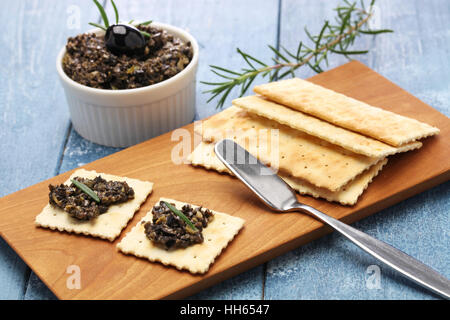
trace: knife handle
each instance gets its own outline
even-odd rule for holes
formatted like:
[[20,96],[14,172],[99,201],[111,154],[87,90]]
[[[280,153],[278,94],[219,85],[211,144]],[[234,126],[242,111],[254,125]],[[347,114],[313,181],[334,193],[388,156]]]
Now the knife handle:
[[300,211],[312,215],[328,225],[332,227],[365,251],[384,263],[420,285],[438,294],[447,299],[450,299],[450,281],[442,275],[428,266],[403,252],[382,241],[376,239],[363,232],[360,231],[309,206],[299,203],[293,206],[292,211]]

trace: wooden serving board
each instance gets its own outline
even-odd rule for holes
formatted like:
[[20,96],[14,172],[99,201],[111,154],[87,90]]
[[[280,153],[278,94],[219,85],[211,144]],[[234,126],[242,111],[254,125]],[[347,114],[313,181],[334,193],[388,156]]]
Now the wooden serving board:
[[[0,234],[8,243],[60,299],[153,299],[185,297],[273,258],[332,231],[321,223],[305,215],[296,213],[280,215],[268,211],[260,201],[235,178],[183,164],[177,165],[171,161],[172,148],[180,142],[171,140],[171,132],[86,165],[82,168],[154,182],[154,191],[115,242],[34,227],[34,218],[48,202],[48,185],[61,183],[69,177],[70,171],[7,196],[0,199]],[[351,223],[450,179],[450,122],[448,118],[362,64],[357,62],[351,62],[333,70],[311,77],[311,81],[376,106],[415,118],[440,128],[441,135],[424,140],[424,146],[419,150],[393,156],[388,164],[374,180],[355,206],[347,207],[299,195],[301,201],[346,222]],[[139,221],[161,196],[197,204],[246,219],[245,227],[204,275],[195,275],[141,259],[119,253],[115,245]],[[66,282],[71,275],[67,268],[72,265],[79,266],[81,273],[81,289],[69,289]],[[193,124],[185,127],[192,136]]]

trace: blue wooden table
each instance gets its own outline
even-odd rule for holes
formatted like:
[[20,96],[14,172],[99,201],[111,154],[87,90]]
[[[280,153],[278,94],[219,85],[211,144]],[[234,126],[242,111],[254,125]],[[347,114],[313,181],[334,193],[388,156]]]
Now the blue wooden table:
[[[89,30],[88,22],[100,22],[99,14],[91,1],[20,0],[3,2],[0,18],[3,22],[0,37],[0,197],[120,150],[94,144],[81,138],[72,128],[62,88],[58,81],[55,66],[56,55],[68,37]],[[235,52],[236,46],[269,62],[272,55],[265,45],[282,46],[295,49],[299,40],[306,38],[303,28],[306,24],[312,32],[318,32],[324,19],[334,17],[333,9],[340,1],[320,0],[234,0],[220,1],[198,0],[116,0],[123,19],[160,21],[187,29],[197,38],[201,49],[198,80],[215,80],[207,65],[213,64],[238,69],[242,62]],[[191,299],[432,299],[436,297],[392,272],[336,234],[331,234],[197,294]],[[377,0],[377,22],[382,27],[396,30],[393,34],[362,38],[357,41],[357,47],[370,49],[370,53],[356,58],[448,116],[450,111],[450,0],[419,1],[403,0]],[[356,223],[356,227],[401,249],[450,277],[450,239],[449,234],[450,186],[448,182]],[[56,299],[51,292],[4,241],[0,239],[0,299]],[[206,103],[207,96],[201,93],[207,87],[198,84],[196,120],[216,113],[215,105]],[[330,69],[347,61],[343,57],[330,57]],[[306,69],[297,72],[298,77],[310,77],[313,73]],[[109,2],[105,5],[110,15],[113,11]]]

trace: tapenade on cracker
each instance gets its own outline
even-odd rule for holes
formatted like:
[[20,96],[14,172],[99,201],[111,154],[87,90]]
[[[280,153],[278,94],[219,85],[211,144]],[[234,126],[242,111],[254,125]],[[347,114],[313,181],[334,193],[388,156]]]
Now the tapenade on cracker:
[[[172,206],[175,206],[164,201],[160,201],[159,205],[154,206],[152,210],[152,221],[149,221],[144,224],[145,231],[147,238],[157,244],[159,244],[167,250],[178,248],[185,248],[194,244],[201,243],[204,241],[202,230],[207,227],[209,222],[213,221],[214,215],[210,210],[199,207],[195,208],[188,204],[182,206],[180,211]],[[188,219],[191,223],[185,220]]]
[[[161,198],[158,202],[156,213],[162,218],[161,211],[167,212],[165,208],[161,209],[161,202],[167,203],[173,206],[178,210],[186,213],[190,216],[189,212],[194,212],[194,210],[199,210],[206,215],[208,221],[207,225],[203,228],[203,218],[195,223],[201,230],[203,241],[199,243],[193,243],[185,247],[180,247],[168,250],[164,246],[151,240],[147,237],[146,226],[148,231],[149,227],[148,222],[153,222],[154,209],[150,210],[144,218],[118,243],[117,248],[124,253],[147,259],[152,262],[159,262],[165,265],[170,265],[180,270],[187,270],[192,273],[204,273],[208,271],[211,265],[215,260],[234,238],[238,233],[244,224],[244,219],[217,211],[209,210],[214,218],[210,219],[204,208],[197,206],[170,199]],[[195,222],[193,216],[190,221]],[[196,216],[199,211],[195,211]]]
[[[88,220],[94,218],[106,212],[111,205],[124,202],[134,198],[134,190],[124,181],[107,181],[100,176],[98,176],[93,179],[89,179],[80,177],[75,177],[70,185],[61,184],[57,186],[49,185],[50,192],[49,195],[49,203],[62,209],[67,212],[70,216],[80,220]],[[80,183],[94,192],[98,200],[94,199],[87,193],[77,186],[76,182]]]
[[[98,237],[112,241],[117,237],[152,191],[153,183],[130,178],[117,176],[81,169],[74,172],[64,184],[54,187],[49,194],[49,203],[35,219],[35,224],[40,227]],[[82,181],[92,188],[98,196],[99,203],[92,199],[87,194],[72,188],[73,181]],[[68,192],[69,196],[63,196],[62,192]],[[91,209],[97,205],[99,209]],[[107,211],[103,212],[106,205]]]

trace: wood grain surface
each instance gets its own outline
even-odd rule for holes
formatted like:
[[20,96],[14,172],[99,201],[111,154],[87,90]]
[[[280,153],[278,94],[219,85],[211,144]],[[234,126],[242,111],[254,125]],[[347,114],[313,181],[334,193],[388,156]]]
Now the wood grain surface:
[[[88,164],[85,168],[154,182],[154,192],[128,225],[122,236],[133,227],[158,198],[163,196],[197,204],[241,217],[246,220],[245,227],[204,276],[193,275],[117,252],[115,245],[119,239],[112,243],[92,238],[42,229],[34,227],[34,218],[47,202],[47,184],[63,182],[70,175],[71,171],[0,199],[0,234],[58,297],[66,299],[152,299],[184,297],[246,270],[319,237],[330,231],[319,222],[305,215],[299,214],[278,215],[269,211],[238,181],[231,177],[182,164],[176,166],[171,159],[172,148],[180,142],[171,140],[171,132]],[[314,77],[312,81],[379,107],[419,119],[441,129],[441,135],[424,140],[423,149],[391,157],[389,164],[373,182],[355,207],[346,207],[307,197],[299,196],[300,200],[339,219],[351,223],[424,190],[448,180],[450,176],[450,142],[446,138],[450,133],[450,122],[448,118],[360,63],[352,62]],[[83,287],[79,290],[70,290],[67,286],[67,268],[70,264],[80,266]],[[192,132],[193,125],[185,127]]]

